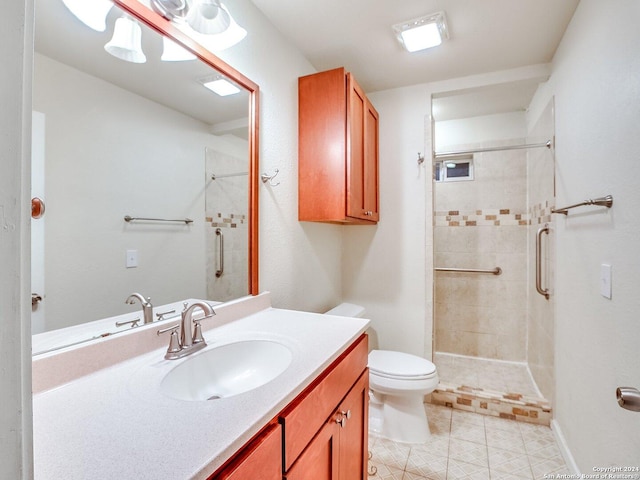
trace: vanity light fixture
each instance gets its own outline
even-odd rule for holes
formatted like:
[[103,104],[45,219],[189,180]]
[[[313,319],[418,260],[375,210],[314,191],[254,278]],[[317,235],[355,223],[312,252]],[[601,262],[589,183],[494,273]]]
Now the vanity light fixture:
[[236,94],[240,92],[240,89],[235,85],[225,78],[219,75],[212,77],[208,77],[200,80],[203,86],[207,88],[215,93],[220,96],[227,96]]
[[189,25],[197,32],[204,34],[218,34],[224,32],[229,28],[231,21],[231,17],[228,11],[222,7],[220,0],[195,0],[187,15],[186,20]]
[[110,0],[62,0],[65,6],[83,23],[94,30],[100,32],[104,32],[106,29],[106,18],[114,3]]
[[141,28],[138,22],[130,17],[124,15],[116,20],[114,31],[112,38],[104,47],[107,52],[119,59],[134,63],[146,63],[146,57],[142,50],[141,41]]
[[150,0],[153,9],[167,19],[171,21],[180,29],[211,51],[218,51],[226,49],[240,42],[247,35],[246,31],[235,22],[228,9],[220,0]]
[[394,25],[393,24],[392,28],[398,39],[407,51],[414,52],[434,47],[440,45],[442,41],[449,38],[448,29],[444,12],[438,12],[433,14],[421,17]]

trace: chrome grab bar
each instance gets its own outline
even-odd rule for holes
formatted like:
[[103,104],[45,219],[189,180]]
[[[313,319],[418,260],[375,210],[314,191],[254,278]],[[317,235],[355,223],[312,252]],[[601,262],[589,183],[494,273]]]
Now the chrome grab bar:
[[222,276],[224,272],[224,237],[221,228],[217,228],[215,232],[220,239],[219,260],[219,268],[216,272],[216,277],[218,278]]
[[543,296],[547,299],[549,299],[549,290],[545,288],[544,290],[542,287],[542,245],[541,247],[542,239],[542,235],[546,233],[548,236],[549,232],[549,227],[550,226],[546,225],[538,229],[536,236],[536,289],[539,294]]
[[437,267],[433,269],[436,271],[450,272],[465,273],[483,273],[497,275],[501,275],[502,270],[499,266],[492,270],[476,269],[452,268]]

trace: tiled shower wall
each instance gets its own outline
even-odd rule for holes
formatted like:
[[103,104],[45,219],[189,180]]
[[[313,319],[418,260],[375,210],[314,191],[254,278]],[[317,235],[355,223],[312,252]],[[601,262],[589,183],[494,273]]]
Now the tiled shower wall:
[[[530,216],[527,206],[527,154],[524,149],[498,152],[474,154],[474,181],[437,182],[434,189],[435,209],[435,267],[444,267],[484,269],[502,268],[502,275],[488,274],[435,272],[435,351],[513,361],[525,361],[527,341],[527,239]],[[452,149],[468,149],[524,143],[524,139],[512,139],[486,144],[459,145]]]
[[[205,154],[206,168],[206,186],[205,219],[207,227],[205,230],[207,254],[207,299],[219,301],[226,301],[248,294],[248,218],[247,214],[248,202],[247,158],[240,159],[207,147]],[[224,272],[221,277],[216,277],[216,271],[220,266],[220,237],[215,234],[219,227],[224,239]],[[234,174],[234,176],[211,179],[211,174],[222,175]]]

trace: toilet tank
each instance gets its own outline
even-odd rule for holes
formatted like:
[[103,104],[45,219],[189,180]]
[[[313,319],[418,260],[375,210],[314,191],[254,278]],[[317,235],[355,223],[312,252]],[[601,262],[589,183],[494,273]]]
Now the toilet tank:
[[325,314],[338,316],[353,317],[363,317],[365,313],[364,307],[355,304],[347,303],[341,303],[335,307],[325,313]]

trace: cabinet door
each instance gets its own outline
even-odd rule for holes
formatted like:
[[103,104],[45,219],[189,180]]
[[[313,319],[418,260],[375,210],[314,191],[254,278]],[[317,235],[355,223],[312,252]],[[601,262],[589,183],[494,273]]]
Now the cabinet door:
[[347,74],[347,85],[349,102],[347,113],[348,136],[347,141],[347,216],[359,219],[378,222],[378,113],[366,96],[351,74]]
[[336,421],[336,417],[332,416],[309,444],[285,476],[285,480],[339,480],[339,439],[340,429]]
[[365,124],[366,96],[351,74],[347,74],[348,105],[347,112],[347,126],[348,130],[347,141],[347,197],[346,214],[351,217],[368,220],[365,208]]
[[220,472],[212,477],[211,480],[282,480],[282,441],[281,426],[276,423],[267,429],[264,433],[257,438],[244,450],[226,467]]
[[379,218],[379,118],[377,112],[369,100],[365,98],[364,123],[364,197],[363,201],[365,214],[369,220],[378,222]]
[[367,478],[368,434],[368,412],[369,396],[368,392],[369,378],[369,373],[367,368],[338,407],[338,413],[347,419],[341,423],[340,434],[339,465],[339,480],[363,480]]

